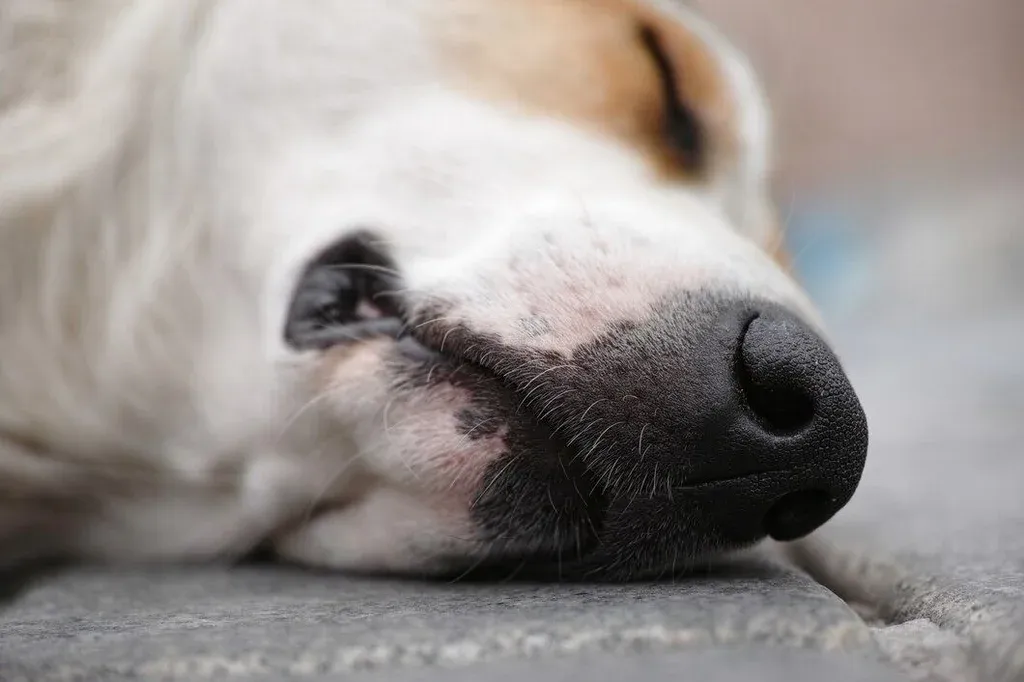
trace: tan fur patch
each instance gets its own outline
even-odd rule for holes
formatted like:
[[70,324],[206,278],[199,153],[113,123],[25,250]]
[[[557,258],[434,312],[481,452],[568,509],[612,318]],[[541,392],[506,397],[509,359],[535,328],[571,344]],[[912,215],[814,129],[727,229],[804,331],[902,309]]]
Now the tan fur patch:
[[663,79],[640,34],[645,27],[652,32],[675,72],[678,97],[700,122],[708,149],[709,163],[735,149],[734,131],[735,107],[713,52],[681,22],[631,0],[451,0],[457,8],[445,13],[444,25],[437,26],[443,59],[456,79],[476,94],[576,122],[638,148],[661,174],[672,179],[691,178],[707,170],[688,167],[665,133],[666,103]]

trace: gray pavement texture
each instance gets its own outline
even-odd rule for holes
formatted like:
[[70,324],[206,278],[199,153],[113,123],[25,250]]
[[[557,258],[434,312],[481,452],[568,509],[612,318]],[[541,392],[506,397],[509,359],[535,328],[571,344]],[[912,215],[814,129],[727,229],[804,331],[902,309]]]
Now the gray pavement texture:
[[863,484],[851,504],[811,538],[788,546],[768,545],[698,575],[659,584],[615,585],[437,584],[355,579],[269,566],[121,571],[82,569],[36,582],[0,613],[0,681],[232,680],[325,682],[329,680],[528,680],[538,682],[561,680],[854,681],[1006,682],[1024,679],[1024,365],[1024,307],[1016,295],[998,301],[987,294],[972,308],[957,304],[956,314],[918,313],[904,300],[842,320],[833,335],[869,415],[871,445]]
[[357,580],[270,568],[144,572],[116,576],[99,572],[80,572],[60,577],[25,596],[5,617],[0,680],[109,680],[134,679],[216,680],[233,678],[323,679],[365,670],[392,673],[401,668],[457,668],[511,659],[587,658],[596,653],[631,655],[759,644],[848,652],[875,659],[881,656],[868,628],[841,600],[803,574],[765,559],[740,563],[720,573],[672,583],[621,586],[437,585]]
[[[998,315],[923,321],[901,336],[870,329],[850,334],[847,340],[860,351],[848,356],[848,368],[856,376],[869,416],[873,442],[862,489],[848,507],[820,532],[788,549],[790,557],[849,602],[866,606],[870,616],[886,625],[876,630],[876,638],[887,653],[909,670],[953,680],[1024,679],[1024,358],[1024,307],[1003,308]],[[883,365],[870,358],[884,354],[900,360]]]

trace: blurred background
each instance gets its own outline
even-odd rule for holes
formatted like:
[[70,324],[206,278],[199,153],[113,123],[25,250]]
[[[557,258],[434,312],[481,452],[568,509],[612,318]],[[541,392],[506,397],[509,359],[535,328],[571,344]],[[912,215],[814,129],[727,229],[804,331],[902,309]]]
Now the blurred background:
[[[868,413],[871,446],[863,480],[854,500],[825,530],[844,545],[865,547],[848,576],[853,582],[870,583],[865,557],[876,557],[882,544],[903,557],[916,545],[911,571],[930,576],[935,567],[918,559],[930,553],[959,567],[990,556],[980,576],[989,576],[991,566],[1015,566],[1005,584],[1021,585],[1024,464],[1020,444],[1024,438],[1024,32],[1024,0],[690,0],[719,24],[750,57],[766,85],[777,128],[775,191],[797,273],[824,312],[830,335]],[[885,594],[903,589],[881,580],[871,588]],[[977,575],[955,585],[980,585]]]
[[903,322],[969,315],[1021,316],[1024,308],[1024,0],[690,0],[716,23],[748,54],[761,75],[773,107],[777,134],[775,190],[799,273],[834,325],[855,325],[864,317],[895,315]]

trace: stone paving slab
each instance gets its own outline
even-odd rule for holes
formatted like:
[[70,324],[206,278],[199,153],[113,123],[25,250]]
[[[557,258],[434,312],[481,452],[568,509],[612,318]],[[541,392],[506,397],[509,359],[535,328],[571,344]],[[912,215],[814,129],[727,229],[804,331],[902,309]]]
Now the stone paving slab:
[[[692,680],[703,682],[820,682],[899,682],[902,678],[883,665],[851,655],[784,648],[765,648],[748,646],[685,652],[622,656],[599,654],[577,659],[538,660],[503,662],[485,667],[468,667],[447,672],[444,682],[576,682],[583,680],[590,682],[678,682]],[[422,679],[422,671],[403,670],[379,675],[353,677],[354,682],[413,682]]]
[[[864,329],[846,332],[847,345],[858,350],[846,356],[846,365],[862,393],[871,426],[871,449],[861,487],[851,504],[820,532],[795,546],[791,555],[820,580],[851,601],[861,603],[885,625],[877,631],[882,649],[915,675],[950,680],[1024,680],[1024,346],[1024,305],[972,317],[920,320],[904,331]],[[898,362],[879,364],[878,356],[899,358]]]
[[448,669],[510,659],[553,659],[573,657],[582,662],[597,652],[639,655],[753,644],[847,653],[870,661],[883,658],[865,622],[841,600],[802,573],[762,555],[734,562],[728,567],[673,583],[626,585],[427,584],[361,580],[272,567],[143,571],[116,574],[84,570],[60,576],[27,592],[0,617],[0,679],[40,682],[52,680],[218,680],[241,679],[314,680],[336,678],[358,671],[436,670],[428,679],[449,679]]

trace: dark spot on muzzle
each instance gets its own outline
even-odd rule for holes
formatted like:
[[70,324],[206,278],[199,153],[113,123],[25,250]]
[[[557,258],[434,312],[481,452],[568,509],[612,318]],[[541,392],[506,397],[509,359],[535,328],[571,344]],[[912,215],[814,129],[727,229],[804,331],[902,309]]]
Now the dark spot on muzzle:
[[[707,295],[688,295],[666,301],[646,321],[622,323],[567,357],[508,347],[491,338],[459,329],[424,327],[427,346],[444,334],[447,348],[465,361],[486,365],[504,398],[489,395],[480,402],[516,419],[509,461],[495,461],[473,513],[497,543],[544,546],[535,556],[538,567],[551,560],[552,548],[569,548],[579,556],[558,556],[559,574],[614,578],[647,576],[685,567],[717,551],[740,548],[769,536],[789,541],[818,529],[849,501],[860,481],[867,450],[867,422],[855,393],[831,348],[810,326],[778,304],[752,300],[725,300]],[[565,542],[586,527],[587,542]],[[562,492],[554,503],[548,498],[552,489]]]
[[[508,562],[555,563],[566,557],[581,559],[596,546],[606,504],[597,482],[581,462],[570,460],[570,446],[550,426],[524,407],[521,395],[498,374],[479,365],[438,351],[408,335],[397,340],[390,362],[394,369],[397,390],[430,388],[445,385],[463,389],[470,403],[455,414],[456,422],[463,436],[471,441],[489,438],[501,431],[508,455],[495,463],[473,509],[477,517],[486,519],[482,529],[490,551],[500,566]],[[474,560],[478,571],[487,571],[494,563]],[[453,557],[450,563],[458,567],[457,573],[464,573],[460,563],[466,557]]]

